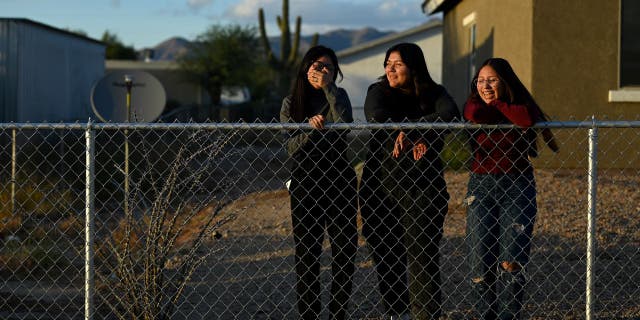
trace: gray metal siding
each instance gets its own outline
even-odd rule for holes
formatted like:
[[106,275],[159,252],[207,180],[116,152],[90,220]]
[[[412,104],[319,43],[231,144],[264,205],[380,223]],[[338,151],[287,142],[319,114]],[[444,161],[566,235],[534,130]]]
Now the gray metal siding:
[[31,23],[27,20],[5,20],[0,22],[3,26],[1,35],[9,34],[6,41],[3,35],[0,46],[5,46],[8,51],[7,58],[2,61],[11,72],[7,74],[2,85],[4,92],[3,104],[4,114],[2,121],[31,122],[50,121],[54,122],[85,121],[91,116],[90,99],[91,88],[104,74],[104,45],[98,42],[81,39],[65,32]]
[[18,75],[18,40],[16,23],[9,20],[0,21],[0,122],[6,122],[14,120],[16,116],[16,112],[18,101],[17,91]]

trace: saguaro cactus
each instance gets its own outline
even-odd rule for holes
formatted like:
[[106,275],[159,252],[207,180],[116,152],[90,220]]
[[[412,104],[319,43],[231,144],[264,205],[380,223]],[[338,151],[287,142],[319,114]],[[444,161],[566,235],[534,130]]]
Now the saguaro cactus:
[[[301,16],[296,17],[295,31],[292,45],[292,39],[289,24],[289,0],[283,0],[282,12],[282,16],[277,16],[277,23],[281,32],[280,51],[280,56],[276,57],[273,52],[270,44],[268,40],[265,27],[264,12],[262,8],[259,9],[259,27],[262,43],[265,49],[268,61],[272,68],[278,73],[279,77],[278,81],[280,90],[287,90],[291,80],[292,74],[298,60],[298,54],[300,42]],[[316,33],[313,38],[312,45],[317,44],[318,36]]]

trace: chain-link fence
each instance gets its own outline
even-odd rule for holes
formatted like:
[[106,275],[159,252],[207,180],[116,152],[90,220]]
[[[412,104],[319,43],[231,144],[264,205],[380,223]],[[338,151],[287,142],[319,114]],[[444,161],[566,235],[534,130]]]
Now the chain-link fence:
[[[346,319],[382,319],[389,316],[377,263],[370,236],[365,237],[369,217],[363,220],[354,199],[344,196],[350,182],[347,171],[354,167],[360,189],[362,170],[372,132],[422,129],[446,136],[442,158],[447,191],[450,197],[439,244],[442,312],[443,319],[467,319],[473,317],[475,274],[471,264],[467,215],[471,203],[468,137],[478,130],[506,130],[506,126],[484,126],[465,124],[333,124],[330,129],[347,133],[348,147],[335,150],[328,156],[315,159],[307,178],[298,173],[288,187],[298,195],[293,221],[290,193],[285,184],[302,162],[287,155],[283,131],[310,130],[308,125],[280,124],[4,124],[0,125],[0,275],[0,319],[299,319],[296,271],[318,270],[320,287],[311,286],[322,302],[318,320],[330,316],[331,283],[348,283],[349,273],[340,275],[340,268],[350,264],[339,256],[346,243],[354,244],[352,290],[347,299]],[[530,319],[640,319],[640,150],[640,122],[553,122],[537,125],[552,128],[561,150],[556,154],[541,146],[534,162],[537,191],[537,209],[528,263],[524,267],[523,317]],[[343,222],[332,223],[315,219],[315,223],[326,224],[331,238],[305,239],[312,231],[300,227],[309,217],[295,217],[295,212],[329,215],[329,206],[347,217]],[[296,269],[296,254],[304,261],[305,252],[293,244],[321,243],[308,251],[319,254],[319,263]],[[410,246],[414,241],[406,223],[379,236]],[[421,179],[413,172],[395,172],[385,184],[411,185]],[[327,184],[327,189],[299,191],[305,179]],[[407,188],[405,202],[424,197]],[[384,215],[394,210],[380,205],[374,210]],[[343,165],[338,175],[321,173]]]

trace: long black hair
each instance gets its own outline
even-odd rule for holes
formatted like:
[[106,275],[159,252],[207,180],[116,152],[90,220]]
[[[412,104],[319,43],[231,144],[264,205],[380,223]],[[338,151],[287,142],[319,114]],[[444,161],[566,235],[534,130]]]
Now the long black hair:
[[[486,66],[492,67],[495,71],[502,85],[503,90],[500,99],[511,104],[520,104],[528,106],[534,113],[534,122],[545,121],[549,121],[549,116],[543,112],[531,94],[517,76],[508,61],[502,58],[490,58],[485,60],[476,73],[471,84],[471,88],[469,98],[475,101],[482,102],[482,100],[475,84],[482,68]],[[535,157],[538,155],[537,138],[537,130],[527,129],[524,134],[529,141],[530,147],[528,151],[530,156]],[[547,128],[541,130],[545,142],[554,152],[558,152],[559,148],[551,131]]]
[[[431,77],[427,67],[425,58],[422,49],[417,45],[413,43],[399,43],[389,48],[386,53],[383,66],[386,67],[390,54],[394,52],[398,52],[403,62],[409,68],[411,77],[410,88],[411,93],[418,97],[420,101],[421,108],[428,112],[433,109],[433,105],[439,93],[442,89]],[[378,78],[383,85],[390,89],[390,85],[385,74]]]
[[295,122],[303,122],[306,116],[304,106],[309,98],[311,93],[314,89],[309,82],[307,76],[307,72],[314,62],[323,56],[328,56],[332,62],[334,68],[333,79],[335,82],[339,74],[341,80],[343,76],[340,68],[339,68],[337,56],[333,50],[327,47],[320,45],[311,48],[307,51],[302,60],[296,75],[296,77],[292,84],[291,93],[291,116]]
[[478,101],[482,101],[476,85],[479,74],[483,67],[488,66],[492,67],[495,71],[503,87],[503,92],[504,97],[500,97],[500,99],[511,104],[521,104],[526,105],[536,111],[539,118],[534,120],[548,121],[548,118],[542,111],[531,94],[517,76],[508,61],[502,58],[489,58],[478,68],[471,84],[470,94],[469,98]]

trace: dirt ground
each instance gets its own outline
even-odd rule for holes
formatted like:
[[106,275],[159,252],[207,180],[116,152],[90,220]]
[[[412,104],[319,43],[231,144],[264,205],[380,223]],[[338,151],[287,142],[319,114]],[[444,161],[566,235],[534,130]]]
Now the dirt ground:
[[[233,215],[234,219],[218,229],[219,238],[210,244],[217,251],[194,279],[192,292],[187,292],[178,314],[186,319],[296,319],[293,264],[293,254],[288,193],[284,188],[248,194],[227,206],[223,211],[224,215]],[[538,170],[536,174],[539,212],[536,222],[531,262],[527,269],[528,280],[525,319],[581,319],[585,317],[587,218],[587,176],[585,170]],[[639,178],[636,173],[620,171],[600,172],[595,260],[594,308],[597,319],[640,319],[640,207]],[[466,319],[470,317],[471,305],[465,260],[465,208],[462,200],[465,194],[468,172],[447,172],[446,178],[451,196],[450,207],[445,224],[445,235],[441,243],[444,319]],[[377,288],[377,281],[365,239],[360,237],[350,319],[380,319],[384,313]],[[330,278],[328,246],[323,259],[322,283],[328,285]],[[324,296],[326,305],[327,293],[325,288]]]
[[[231,180],[225,190],[227,198],[236,199],[225,207],[221,215],[232,220],[216,229],[208,246],[214,252],[193,277],[179,304],[179,308],[173,319],[297,319],[293,246],[288,192],[282,186],[288,174],[279,147],[271,149],[236,148],[233,154],[219,162],[209,178],[225,177]],[[530,263],[527,267],[528,281],[524,312],[525,319],[585,319],[587,249],[587,172],[583,169],[543,169],[536,171],[539,209],[535,229]],[[593,277],[594,317],[600,319],[640,319],[640,191],[640,178],[636,170],[599,170]],[[466,171],[445,173],[451,198],[441,248],[441,259],[444,319],[469,319],[471,315],[470,289],[466,262],[465,231],[466,209],[463,204],[468,176]],[[7,305],[0,307],[0,319],[76,319],[81,317],[84,303],[82,283],[83,268],[76,269],[67,269],[56,285],[29,281],[3,283],[0,298]],[[365,239],[360,236],[349,319],[382,319],[384,312],[377,287],[377,279]],[[326,305],[331,274],[328,244],[325,240],[326,249],[322,261],[323,300]],[[329,314],[325,311],[320,319],[326,319]],[[66,283],[74,283],[73,290]]]

